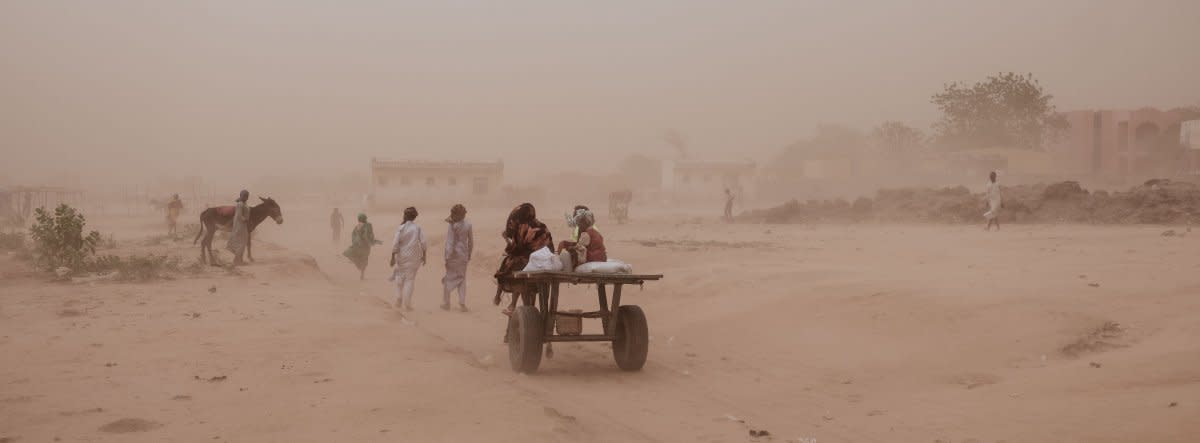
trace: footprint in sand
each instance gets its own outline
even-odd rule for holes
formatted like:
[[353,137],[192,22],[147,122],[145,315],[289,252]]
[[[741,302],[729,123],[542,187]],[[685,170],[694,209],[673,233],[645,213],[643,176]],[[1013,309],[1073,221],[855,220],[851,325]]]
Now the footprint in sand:
[[21,396],[9,397],[8,398],[0,399],[0,403],[17,404],[24,403],[28,403],[33,401],[33,397],[24,395]]
[[124,433],[143,432],[155,429],[163,426],[156,422],[151,421],[138,418],[124,418],[101,426],[98,430],[109,433]]
[[95,408],[73,411],[65,411],[59,412],[59,416],[68,417],[78,415],[104,412],[104,408]]
[[546,416],[560,421],[566,423],[572,423],[576,421],[576,417],[568,415],[563,414],[556,409],[551,407],[544,407],[543,410]]
[[1118,323],[1111,321],[1106,321],[1080,337],[1075,341],[1060,348],[1059,353],[1067,357],[1076,358],[1084,354],[1097,353],[1128,346],[1126,343],[1122,343],[1126,330]]
[[1002,380],[1000,377],[992,374],[980,373],[972,373],[968,374],[963,374],[952,378],[953,383],[963,386],[967,389],[974,389],[998,383]]

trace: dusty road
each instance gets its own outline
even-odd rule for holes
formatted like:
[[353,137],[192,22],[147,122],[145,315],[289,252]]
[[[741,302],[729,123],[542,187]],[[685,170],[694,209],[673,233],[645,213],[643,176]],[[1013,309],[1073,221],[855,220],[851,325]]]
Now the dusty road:
[[[471,214],[479,244],[470,275],[470,313],[440,312],[442,213],[420,219],[432,241],[431,261],[418,275],[417,311],[404,319],[385,304],[394,297],[386,277],[385,249],[377,247],[368,279],[362,282],[319,223],[289,223],[261,227],[257,261],[238,276],[214,267],[198,275],[151,283],[53,283],[8,256],[0,259],[0,441],[684,441],[717,442],[756,441],[748,431],[767,429],[773,441],[837,442],[848,441],[1194,441],[1200,430],[1200,233],[1164,238],[1160,227],[1007,226],[997,234],[971,226],[786,226],[677,223],[666,217],[623,226],[601,222],[612,256],[631,262],[637,271],[665,273],[666,280],[630,291],[626,301],[644,307],[653,340],[646,369],[635,373],[619,372],[604,344],[563,344],[533,377],[510,372],[501,338],[505,320],[490,303],[503,214]],[[154,251],[196,257],[190,240],[144,245],[135,222],[110,222],[128,235],[117,253]],[[565,307],[595,303],[587,287],[573,287],[564,293]],[[376,232],[390,239],[395,217],[376,217]],[[559,237],[568,233],[550,219]]]

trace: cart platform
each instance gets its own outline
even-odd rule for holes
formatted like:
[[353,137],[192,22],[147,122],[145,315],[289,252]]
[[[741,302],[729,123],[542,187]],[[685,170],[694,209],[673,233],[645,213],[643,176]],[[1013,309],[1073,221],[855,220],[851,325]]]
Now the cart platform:
[[[628,274],[582,273],[554,271],[516,272],[509,277],[510,281],[525,283],[534,296],[532,305],[519,305],[509,318],[505,336],[509,349],[510,364],[515,372],[534,373],[540,364],[544,347],[547,358],[553,358],[552,342],[610,342],[617,365],[624,370],[634,371],[643,368],[648,352],[648,328],[646,318],[641,308],[635,305],[620,305],[623,285],[642,285],[648,281],[657,281],[664,277],[660,274]],[[563,284],[596,284],[599,310],[588,312],[558,312],[559,287]],[[557,317],[571,317],[581,319],[600,319],[603,327],[602,334],[583,334],[576,331],[566,334],[556,333]],[[612,299],[610,304],[607,287],[612,285]]]
[[646,281],[657,281],[664,277],[660,274],[627,274],[605,273],[581,273],[557,271],[534,271],[532,272],[514,272],[511,278],[531,282],[554,282],[576,284],[642,284]]

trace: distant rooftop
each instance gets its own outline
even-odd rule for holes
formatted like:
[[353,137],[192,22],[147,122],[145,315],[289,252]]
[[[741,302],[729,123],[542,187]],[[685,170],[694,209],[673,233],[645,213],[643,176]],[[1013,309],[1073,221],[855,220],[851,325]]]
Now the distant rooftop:
[[680,170],[747,170],[754,169],[757,164],[753,161],[748,160],[736,161],[700,161],[685,160],[675,162],[675,169]]
[[54,193],[66,193],[81,192],[80,190],[62,187],[50,186],[23,186],[19,185],[9,186],[4,186],[0,185],[0,191],[7,192],[14,192],[21,193],[19,192],[37,193],[41,192]]
[[503,161],[448,161],[426,160],[398,160],[375,158],[371,158],[371,166],[372,170],[385,169],[426,170],[463,170],[486,171],[503,171]]

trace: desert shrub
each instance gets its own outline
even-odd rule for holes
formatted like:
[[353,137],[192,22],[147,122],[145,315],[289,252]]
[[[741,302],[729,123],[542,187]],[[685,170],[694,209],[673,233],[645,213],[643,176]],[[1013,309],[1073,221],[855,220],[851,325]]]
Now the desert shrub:
[[176,273],[180,271],[180,261],[178,257],[172,257],[156,255],[147,255],[145,256],[131,256],[124,260],[120,269],[119,280],[137,280],[141,281],[169,277],[171,273]]
[[35,223],[30,228],[30,236],[33,242],[34,263],[39,269],[53,270],[59,267],[66,267],[72,269],[81,269],[95,252],[97,246],[101,241],[101,236],[96,230],[84,235],[85,217],[70,206],[62,204],[51,213],[42,208],[35,209]]
[[101,272],[99,273],[114,271],[118,269],[121,266],[122,260],[120,256],[108,254],[109,255],[99,255],[90,260],[85,266],[85,270],[89,272]]
[[129,256],[124,258],[114,255],[98,256],[88,262],[86,267],[87,271],[102,273],[116,272],[116,280],[129,281],[145,281],[171,277],[172,273],[178,273],[185,270],[179,257],[149,254],[144,256]]
[[0,250],[21,250],[25,248],[25,234],[20,232],[4,233],[0,232]]

